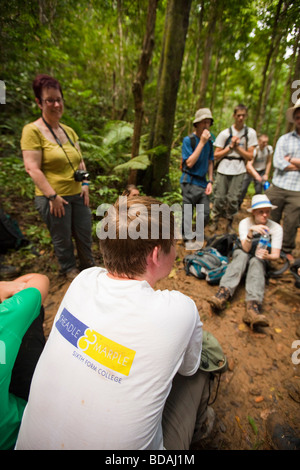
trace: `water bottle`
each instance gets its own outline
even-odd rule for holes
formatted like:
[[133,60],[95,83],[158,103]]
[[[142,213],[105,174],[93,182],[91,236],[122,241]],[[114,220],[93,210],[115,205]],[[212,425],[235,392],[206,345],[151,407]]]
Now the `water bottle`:
[[266,232],[262,235],[261,235],[257,246],[255,256],[260,259],[262,259],[260,255],[256,253],[261,249],[267,250],[270,241],[270,237],[268,233]]
[[267,181],[265,181],[263,185],[263,188],[265,192],[270,186],[270,183]]

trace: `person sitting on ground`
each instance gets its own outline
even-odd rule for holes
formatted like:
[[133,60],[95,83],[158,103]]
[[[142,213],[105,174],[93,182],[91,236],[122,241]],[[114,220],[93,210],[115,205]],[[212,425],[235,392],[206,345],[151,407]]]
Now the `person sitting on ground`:
[[0,390],[0,450],[6,450],[13,449],[16,441],[23,412],[26,405],[26,401],[10,392],[11,376],[21,343],[23,337],[30,326],[39,315],[42,303],[45,299],[48,293],[49,281],[46,276],[39,274],[28,274],[18,278],[13,281],[0,281]]
[[[275,208],[268,199],[266,195],[253,195],[251,208],[247,210],[252,214],[240,222],[239,229],[240,247],[234,250],[232,260],[229,264],[225,273],[220,282],[220,286],[216,295],[207,300],[215,311],[220,311],[225,309],[227,301],[232,297],[246,271],[245,289],[246,287],[246,312],[242,320],[252,328],[259,326],[268,326],[269,322],[265,315],[261,314],[263,298],[264,298],[266,266],[266,261],[277,260],[280,256],[283,233],[282,228],[279,224],[269,220],[271,210]],[[271,250],[260,250],[259,254],[255,251],[260,237],[263,233],[268,233],[271,239]]]
[[[150,197],[138,196],[127,198],[121,197],[107,212],[102,222],[99,237],[105,268],[98,267],[86,269],[72,282],[60,306],[50,335],[35,372],[16,447],[18,449],[189,449],[192,439],[197,440],[209,432],[215,413],[207,404],[209,396],[209,374],[199,370],[202,342],[202,325],[196,305],[190,298],[177,291],[154,290],[155,283],[169,274],[175,261],[174,218],[172,213],[167,216],[158,210],[161,203]],[[137,236],[137,225],[144,236]]]

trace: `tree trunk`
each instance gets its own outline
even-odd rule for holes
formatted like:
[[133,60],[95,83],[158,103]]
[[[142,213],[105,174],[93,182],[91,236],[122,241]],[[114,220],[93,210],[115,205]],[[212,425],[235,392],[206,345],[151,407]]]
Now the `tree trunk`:
[[268,69],[269,65],[274,49],[275,40],[277,35],[279,20],[281,12],[281,8],[284,0],[279,0],[277,6],[272,32],[272,36],[271,37],[269,50],[266,58],[264,68],[262,74],[262,80],[259,97],[254,122],[254,128],[256,128],[258,123],[261,112],[261,107],[263,100],[263,96],[265,91],[265,87]]
[[279,50],[281,38],[280,34],[277,35],[273,51],[272,62],[271,60],[270,70],[266,79],[265,88],[261,105],[260,110],[258,121],[256,127],[256,131],[259,136],[260,133],[263,125],[264,125],[266,117],[265,116],[268,103],[274,75],[276,64],[277,57]]
[[154,129],[153,147],[157,149],[153,156],[153,170],[151,186],[151,193],[156,196],[160,196],[166,191],[170,189],[168,174],[169,170],[170,152],[172,142],[173,130],[177,96],[179,85],[181,69],[185,45],[185,41],[188,27],[190,9],[192,0],[169,0],[167,10],[164,37],[164,49],[162,53],[161,76],[160,75],[158,94],[158,103]]
[[197,109],[202,107],[206,107],[206,95],[208,84],[209,75],[212,56],[213,47],[214,43],[214,34],[217,20],[218,16],[218,9],[217,0],[213,0],[210,4],[210,17],[205,41],[203,62],[202,63],[202,67],[201,80],[200,85],[199,98],[197,102]]
[[[148,8],[146,30],[144,38],[142,51],[139,62],[138,72],[132,86],[132,90],[134,99],[135,116],[134,123],[134,130],[132,142],[131,158],[133,158],[139,154],[140,139],[142,130],[142,122],[144,113],[143,90],[147,77],[147,72],[152,56],[154,45],[154,36],[156,17],[156,13],[157,5],[159,0],[149,0],[148,4]],[[137,176],[137,170],[131,170],[128,181],[128,184],[136,184]]]

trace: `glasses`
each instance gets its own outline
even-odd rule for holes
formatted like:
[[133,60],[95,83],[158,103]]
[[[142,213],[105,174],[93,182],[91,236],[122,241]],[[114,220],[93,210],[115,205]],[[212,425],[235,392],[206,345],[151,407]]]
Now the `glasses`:
[[52,106],[56,103],[58,104],[62,104],[64,102],[63,98],[59,98],[55,99],[50,98],[48,99],[41,99],[41,101],[44,101],[48,106]]

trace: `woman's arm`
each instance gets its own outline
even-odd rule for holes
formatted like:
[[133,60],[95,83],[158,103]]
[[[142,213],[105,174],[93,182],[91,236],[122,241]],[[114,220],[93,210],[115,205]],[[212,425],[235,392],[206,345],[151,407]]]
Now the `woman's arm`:
[[[56,194],[55,191],[50,184],[41,169],[42,159],[42,150],[23,150],[23,157],[25,169],[36,185],[44,195],[48,198],[48,197]],[[50,205],[50,211],[54,216],[61,217],[65,215],[64,205],[69,203],[65,199],[58,195],[57,194],[53,201],[49,201]]]
[[19,277],[12,281],[4,281],[0,282],[0,300],[1,302],[17,293],[26,288],[33,287],[39,290],[41,294],[43,304],[48,294],[49,286],[49,280],[47,276],[41,274],[35,273],[31,273]]

